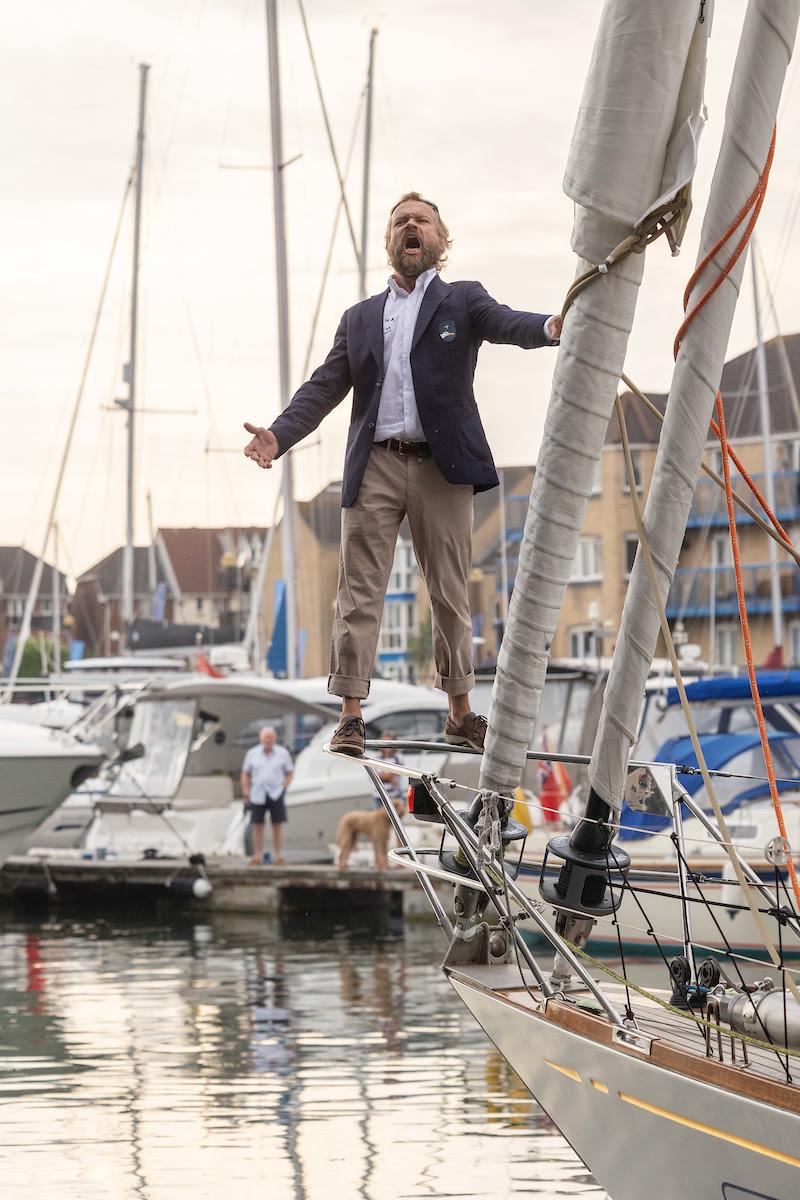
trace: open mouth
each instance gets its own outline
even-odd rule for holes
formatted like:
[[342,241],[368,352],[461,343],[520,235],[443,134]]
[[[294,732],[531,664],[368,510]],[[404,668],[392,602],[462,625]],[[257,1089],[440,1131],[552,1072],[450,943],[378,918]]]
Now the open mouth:
[[407,234],[403,244],[404,250],[417,250],[421,249],[421,243],[419,237],[414,234]]

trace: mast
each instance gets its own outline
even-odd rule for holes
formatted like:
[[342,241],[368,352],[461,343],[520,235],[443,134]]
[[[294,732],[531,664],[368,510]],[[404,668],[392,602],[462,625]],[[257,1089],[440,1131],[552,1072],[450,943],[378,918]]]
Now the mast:
[[[281,410],[290,402],[290,356],[288,286],[283,178],[284,163],[283,154],[276,0],[266,0],[272,158],[273,197],[279,351],[279,381]],[[283,571],[286,589],[287,678],[296,679],[297,669],[296,560],[295,553],[292,455],[287,453],[282,459],[282,488],[283,504],[282,537]]]
[[61,669],[60,648],[61,639],[60,576],[57,565],[58,557],[58,526],[54,520],[52,524],[53,548],[52,581],[52,602],[53,606],[52,621],[53,653],[53,669],[56,674]]
[[508,570],[507,541],[506,503],[504,467],[498,471],[499,481],[499,500],[500,534],[501,543],[500,552],[501,582],[502,599],[501,604],[501,613],[504,634],[508,619],[509,603]]
[[360,298],[365,299],[367,294],[366,287],[368,228],[371,155],[373,86],[375,40],[378,32],[377,28],[373,28],[370,35],[366,95],[364,153],[361,236],[360,241],[359,266]]
[[[666,599],[678,559],[700,469],[745,265],[743,253],[722,285],[716,289],[688,327],[681,342],[669,394],[655,466],[644,515],[644,525],[656,565],[661,600]],[[800,0],[749,0],[729,93],[724,131],[704,220],[697,260],[700,264],[737,217],[755,187],[768,156],[780,97],[800,15]],[[646,562],[640,548],[632,571],[589,770],[590,800],[606,810],[601,819],[620,810],[630,750],[635,738],[648,672],[655,652],[660,626]],[[695,306],[732,253],[730,247],[720,252],[693,287],[687,308]]]
[[[518,786],[538,714],[550,652],[622,371],[644,266],[644,253],[635,252],[608,267],[607,258],[667,204],[672,215],[672,240],[678,242],[686,219],[680,203],[691,180],[702,123],[702,89],[709,20],[702,20],[695,0],[681,0],[666,7],[634,0],[608,0],[603,12],[565,173],[564,189],[576,205],[572,244],[577,257],[578,287],[564,324],[541,447],[496,676],[480,778],[481,788],[506,794]],[[619,97],[629,96],[623,113]]]
[[[772,512],[776,511],[773,455],[766,355],[763,339],[758,278],[756,239],[752,237],[751,261],[756,337],[756,363],[764,460],[766,500]],[[769,538],[770,583],[775,665],[783,665],[783,623],[781,607],[781,593],[777,546],[773,540]]]
[[128,400],[118,403],[127,413],[126,538],[123,561],[123,586],[122,613],[125,642],[127,644],[134,617],[134,487],[136,376],[138,302],[138,288],[140,257],[141,217],[145,131],[146,88],[149,65],[142,62],[139,66],[139,106],[135,169],[135,196],[129,353],[126,375],[129,387]]

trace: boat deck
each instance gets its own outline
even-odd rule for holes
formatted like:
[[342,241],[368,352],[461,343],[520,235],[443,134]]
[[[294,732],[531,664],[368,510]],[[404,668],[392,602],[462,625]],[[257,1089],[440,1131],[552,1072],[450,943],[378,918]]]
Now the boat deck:
[[[664,1007],[655,1000],[630,991],[630,1005],[635,1017],[637,1032],[653,1040],[653,1045],[668,1055],[674,1066],[679,1067],[676,1059],[688,1057],[696,1061],[703,1071],[724,1068],[754,1081],[765,1081],[769,1087],[782,1083],[782,1091],[793,1092],[795,1099],[791,1106],[800,1110],[800,1087],[793,1082],[787,1085],[786,1056],[761,1046],[745,1043],[726,1026],[713,1026],[708,1050],[706,1039],[706,1026],[691,1018]],[[514,964],[507,964],[499,976],[497,967],[471,967],[466,969],[472,978],[517,1006],[537,1013],[558,1011],[580,1033],[582,1022],[568,1020],[572,1012],[577,1017],[588,1017],[592,1025],[604,1028],[611,1040],[612,1028],[596,999],[587,988],[571,988],[566,999],[545,1005],[533,978],[526,970],[524,976],[530,991],[520,983],[520,972]],[[602,991],[622,1016],[626,1012],[626,993],[624,985],[598,977]],[[800,1057],[789,1057],[789,1073],[800,1082]],[[670,994],[661,989],[648,989],[662,1001],[669,1004]]]

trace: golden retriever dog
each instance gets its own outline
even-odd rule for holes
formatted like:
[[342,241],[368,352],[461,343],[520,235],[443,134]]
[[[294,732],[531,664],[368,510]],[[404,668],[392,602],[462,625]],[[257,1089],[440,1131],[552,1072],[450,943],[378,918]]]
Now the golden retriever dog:
[[[372,842],[375,858],[375,866],[377,870],[385,870],[389,867],[388,855],[389,839],[392,831],[390,821],[385,809],[381,807],[370,811],[356,810],[344,814],[339,823],[336,834],[336,842],[338,850],[338,869],[343,870],[347,869],[349,859],[359,837],[364,836]],[[392,800],[396,811],[401,818],[405,813],[405,807],[401,800]]]

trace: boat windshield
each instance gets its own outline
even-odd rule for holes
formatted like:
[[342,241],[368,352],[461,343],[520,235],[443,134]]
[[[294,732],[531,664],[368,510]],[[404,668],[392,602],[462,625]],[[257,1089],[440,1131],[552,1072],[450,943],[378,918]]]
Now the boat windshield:
[[124,764],[109,790],[109,794],[128,797],[145,796],[150,798],[169,799],[174,795],[182,778],[193,735],[196,705],[194,699],[158,700],[151,701],[144,699],[137,702],[128,739],[129,747],[140,743],[144,748],[144,755]]
[[[654,761],[657,757],[661,748],[667,740],[687,737],[688,731],[685,717],[680,705],[663,706],[655,696],[647,698],[634,756],[645,761]],[[743,702],[722,704],[700,703],[692,705],[692,712],[699,734],[723,734],[744,733],[757,728],[755,711],[752,703]],[[783,733],[800,733],[800,717],[796,704],[783,703],[763,703],[763,711],[768,729]]]

